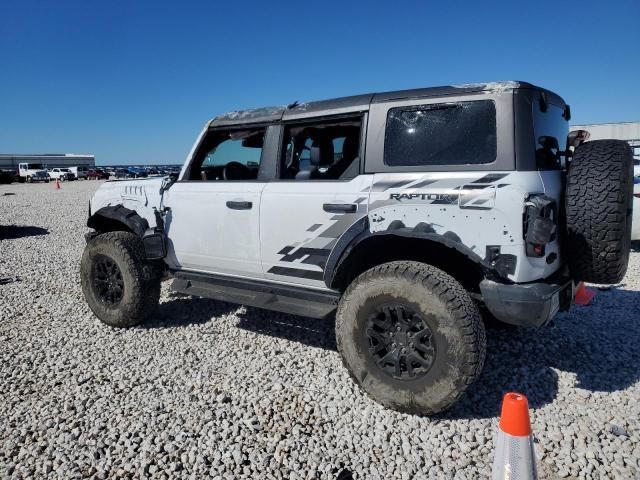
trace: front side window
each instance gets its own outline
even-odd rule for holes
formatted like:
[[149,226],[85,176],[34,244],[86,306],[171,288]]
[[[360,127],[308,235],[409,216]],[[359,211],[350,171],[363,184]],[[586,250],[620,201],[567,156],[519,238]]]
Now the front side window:
[[219,181],[230,180],[257,180],[265,133],[264,127],[258,129],[223,131],[213,131],[208,134],[198,151],[190,170],[189,180]]
[[361,118],[326,121],[312,124],[288,125],[285,129],[283,151],[280,170],[280,178],[290,180],[343,180],[355,177],[359,171],[361,127]]
[[402,107],[389,109],[387,117],[384,152],[384,163],[389,166],[412,166],[484,164],[495,162],[497,149],[496,130],[496,110],[494,102],[489,100],[475,101]]

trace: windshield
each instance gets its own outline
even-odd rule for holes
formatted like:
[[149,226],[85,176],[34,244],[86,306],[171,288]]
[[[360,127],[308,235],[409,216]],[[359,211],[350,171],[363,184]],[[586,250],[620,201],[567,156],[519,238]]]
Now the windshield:
[[44,168],[42,164],[36,163],[29,163],[27,166],[28,169],[42,169]]
[[539,170],[564,168],[564,157],[559,157],[557,152],[566,150],[566,141],[569,130],[569,126],[567,121],[564,117],[564,109],[553,104],[548,104],[546,112],[542,112],[538,102],[533,102],[533,108],[534,130],[534,139],[536,151],[536,165]]
[[67,168],[61,168],[60,171],[66,172],[70,172],[71,171]]

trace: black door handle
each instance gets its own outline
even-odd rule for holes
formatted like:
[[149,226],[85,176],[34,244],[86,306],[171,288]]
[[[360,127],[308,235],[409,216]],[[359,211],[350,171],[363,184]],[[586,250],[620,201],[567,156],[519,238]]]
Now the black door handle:
[[330,213],[355,213],[357,210],[357,204],[336,204],[324,203],[323,206],[323,210]]
[[227,201],[226,204],[227,207],[234,210],[244,210],[251,209],[252,207],[252,202],[246,201]]

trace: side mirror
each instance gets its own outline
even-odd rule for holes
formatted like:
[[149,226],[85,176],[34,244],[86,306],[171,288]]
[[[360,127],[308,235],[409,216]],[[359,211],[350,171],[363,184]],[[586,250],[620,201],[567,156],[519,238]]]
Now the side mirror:
[[574,130],[569,133],[567,137],[567,146],[577,148],[581,143],[586,142],[590,137],[590,133],[585,130]]
[[178,174],[174,173],[172,173],[165,177],[161,186],[160,191],[161,194],[168,190],[178,179]]

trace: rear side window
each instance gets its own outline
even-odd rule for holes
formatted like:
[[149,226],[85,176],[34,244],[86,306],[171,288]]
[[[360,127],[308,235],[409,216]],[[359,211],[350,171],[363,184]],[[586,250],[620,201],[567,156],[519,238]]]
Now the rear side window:
[[550,103],[543,112],[538,102],[533,102],[534,138],[534,142],[536,154],[536,165],[539,170],[555,169],[559,169],[563,167],[563,159],[558,152],[565,150],[569,126],[564,114],[564,108]]
[[389,166],[415,166],[485,164],[494,162],[496,158],[497,143],[496,136],[496,110],[494,102],[490,100],[475,101],[396,108],[389,110],[387,117],[384,152],[384,163]]

